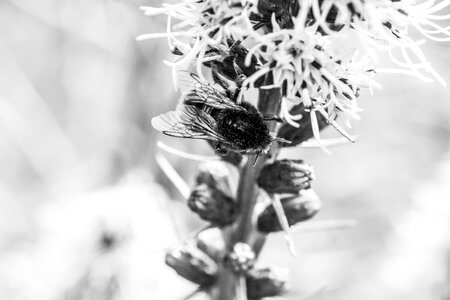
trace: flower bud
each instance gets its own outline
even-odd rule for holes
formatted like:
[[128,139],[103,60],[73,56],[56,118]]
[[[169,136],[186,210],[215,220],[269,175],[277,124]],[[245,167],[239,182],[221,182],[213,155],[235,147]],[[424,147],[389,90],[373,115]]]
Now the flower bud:
[[253,269],[247,273],[246,281],[247,287],[247,295],[249,299],[258,299],[266,297],[272,297],[281,295],[285,293],[289,290],[289,272],[286,268],[272,267],[268,267],[270,268]]
[[[306,190],[302,190],[299,195],[294,196],[281,199],[281,203],[287,218],[289,226],[292,226],[302,221],[312,218],[321,208],[321,202],[315,192],[310,189]],[[273,206],[269,205],[258,217],[257,226],[260,231],[266,233],[281,231],[282,229]]]
[[177,274],[186,279],[202,286],[209,286],[213,284],[216,278],[217,272],[217,265],[206,255],[199,250],[191,246],[183,245],[178,248],[167,252],[165,260],[166,264],[175,270]]
[[289,160],[285,159],[283,160],[277,160],[270,164],[266,164],[262,169],[257,180],[258,185],[268,192],[271,193],[293,193],[297,194],[300,190],[311,188],[311,182],[314,178],[313,170],[312,166],[305,163],[301,160]]
[[[311,118],[310,111],[306,109],[302,103],[298,105],[294,106],[290,112],[293,115],[302,115],[301,119],[296,122],[300,125],[299,129],[288,124],[282,125],[277,135],[278,137],[283,138],[290,141],[291,143],[286,143],[280,144],[284,147],[292,147],[300,144],[310,139],[314,136],[312,128]],[[328,126],[328,122],[325,117],[320,114],[316,113],[317,120],[320,131],[321,130]]]
[[192,191],[188,199],[188,205],[190,209],[198,214],[201,218],[218,226],[224,226],[233,222],[237,216],[237,205],[232,196],[232,190],[230,182],[230,171],[226,163],[222,161],[207,161],[207,162],[200,164],[196,180],[196,186]]
[[199,164],[196,179],[196,184],[198,185],[205,184],[212,189],[219,191],[224,194],[231,197],[232,193],[230,181],[230,172],[228,168],[228,164],[224,162],[220,161],[208,161],[203,163]]
[[239,273],[245,273],[250,270],[253,266],[256,260],[256,256],[252,249],[248,244],[239,242],[234,245],[232,252],[228,253],[225,258],[224,263],[231,268],[234,272]]
[[219,190],[210,187],[206,184],[200,184],[192,191],[188,201],[188,205],[190,209],[198,214],[203,220],[208,221],[217,226],[224,226],[230,224],[236,220],[237,216],[237,206],[234,200],[230,197],[226,195]]
[[196,239],[196,243],[197,247],[215,261],[219,261],[225,249],[225,244],[221,230],[218,228],[210,228],[199,233]]

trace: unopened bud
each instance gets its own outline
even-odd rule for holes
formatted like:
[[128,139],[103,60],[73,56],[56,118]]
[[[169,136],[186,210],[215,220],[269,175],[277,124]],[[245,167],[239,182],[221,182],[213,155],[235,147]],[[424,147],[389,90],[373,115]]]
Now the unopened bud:
[[[313,190],[309,189],[310,190],[302,190],[299,195],[294,196],[281,199],[281,203],[290,227],[298,223],[312,218],[321,208],[321,201]],[[272,205],[270,205],[258,216],[257,226],[260,231],[266,233],[281,231],[282,227],[275,211]]]
[[228,254],[225,258],[225,264],[231,268],[234,272],[239,273],[245,273],[251,269],[254,265],[256,259],[256,255],[252,249],[248,244],[244,243],[236,243],[233,248],[233,251]]
[[[282,125],[277,135],[278,137],[283,138],[291,142],[292,143],[286,143],[280,144],[284,147],[292,147],[300,144],[312,138],[314,135],[312,128],[311,117],[309,109],[307,110],[303,104],[295,105],[290,112],[293,115],[301,115],[301,119],[296,122],[300,125],[299,129],[288,124]],[[328,122],[325,117],[318,113],[316,115],[319,129],[320,131],[328,126]]]
[[225,249],[225,243],[223,238],[222,231],[218,228],[210,228],[198,234],[196,241],[197,247],[201,250],[211,258],[216,261],[219,261]]
[[181,247],[167,252],[165,260],[166,264],[175,270],[177,274],[186,279],[202,286],[209,286],[213,284],[216,278],[217,272],[217,265],[206,255],[199,250],[191,246],[183,245]]
[[205,184],[209,187],[213,189],[217,190],[228,196],[232,196],[232,190],[230,182],[230,173],[229,166],[226,162],[220,161],[208,161],[203,163],[199,164],[196,179],[196,184],[198,185]]
[[192,191],[188,201],[188,205],[190,209],[198,214],[203,220],[208,221],[217,226],[224,226],[233,223],[237,217],[237,206],[234,200],[220,191],[210,187],[206,184],[200,184]]
[[188,205],[190,209],[198,214],[201,218],[218,226],[224,226],[233,222],[236,218],[237,205],[232,196],[233,193],[230,182],[232,176],[230,176],[230,170],[227,163],[222,161],[209,161],[199,165],[199,169],[196,179],[196,186],[192,191],[188,201]]
[[300,190],[311,188],[311,182],[314,178],[313,170],[312,166],[305,163],[301,160],[289,160],[285,159],[283,160],[277,160],[270,164],[264,166],[261,171],[257,181],[258,185],[268,192],[271,193],[293,193],[297,194]]
[[271,268],[253,269],[247,273],[246,281],[247,287],[247,295],[249,299],[258,299],[266,297],[273,297],[281,295],[286,293],[289,289],[289,271],[285,268],[273,267],[269,267]]

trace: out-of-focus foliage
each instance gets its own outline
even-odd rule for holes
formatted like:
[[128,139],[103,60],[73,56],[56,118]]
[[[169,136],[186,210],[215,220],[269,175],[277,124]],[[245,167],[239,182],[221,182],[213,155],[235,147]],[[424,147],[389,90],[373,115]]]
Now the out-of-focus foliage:
[[[173,198],[179,198],[153,162],[157,139],[198,154],[210,151],[204,142],[183,143],[157,134],[151,129],[149,118],[172,108],[176,99],[168,68],[161,62],[169,52],[165,40],[136,42],[135,37],[142,33],[164,31],[164,19],[144,17],[138,9],[141,4],[156,6],[155,1],[95,0],[12,0],[0,2],[0,254],[0,299],[38,299],[37,290],[49,299],[65,293],[71,299],[103,299],[94,292],[103,290],[105,299],[113,299],[114,291],[128,275],[136,288],[144,286],[143,295],[152,295],[148,288],[152,287],[169,300],[185,295],[191,287],[163,266],[163,254],[151,251],[167,246],[175,236],[173,224],[182,238],[200,222],[183,216],[186,207],[170,201],[168,209],[154,202],[167,198],[155,184],[150,173],[167,189]],[[333,156],[328,156],[319,149],[287,149],[284,156],[302,158],[314,165],[317,179],[313,186],[323,201],[323,210],[316,219],[355,218],[359,224],[352,230],[296,234],[295,239],[299,255],[294,261],[289,257],[281,236],[272,238],[263,254],[264,261],[289,267],[293,276],[291,299],[308,296],[312,299],[366,299],[371,295],[376,299],[445,299],[449,293],[442,287],[448,281],[449,228],[445,222],[450,218],[447,163],[440,167],[450,143],[450,108],[449,89],[402,76],[379,75],[385,89],[375,91],[375,96],[362,95],[359,102],[365,110],[354,131],[361,139],[355,144],[333,149]],[[128,223],[139,235],[130,239],[129,246],[101,254],[96,246],[102,241],[101,229],[105,228],[128,234]],[[429,43],[424,49],[433,64],[446,80],[450,81],[449,45]],[[177,170],[191,183],[195,163],[167,155]],[[131,175],[135,178],[132,184],[122,179]],[[121,211],[119,221],[109,213]],[[126,276],[111,281],[112,273]],[[165,288],[170,282],[180,289]],[[91,282],[109,283],[99,287]],[[96,282],[88,278],[108,278]],[[330,129],[323,134],[334,135]],[[148,258],[142,253],[149,250]]]
[[5,252],[0,260],[0,279],[3,285],[0,294],[1,299],[79,300],[110,299],[120,300],[131,299],[174,299],[181,293],[189,293],[193,289],[190,285],[179,280],[177,290],[169,288],[173,281],[177,282],[177,278],[164,264],[164,247],[170,247],[178,241],[167,205],[167,195],[142,173],[135,173],[129,175],[113,187],[99,189],[95,192],[73,197],[68,196],[64,201],[49,203],[40,207],[37,212],[36,240],[32,243],[17,245],[14,251]]
[[135,37],[143,28],[162,26],[158,22],[141,17],[137,2],[119,1],[66,1],[46,0],[37,2],[20,0],[0,2],[0,137],[0,159],[2,166],[0,173],[0,203],[6,207],[0,213],[5,235],[28,232],[32,224],[32,210],[42,202],[62,198],[114,182],[130,170],[137,167],[152,170],[154,139],[148,119],[152,113],[164,108],[172,98],[173,90],[168,80],[168,71],[160,61],[163,57],[159,54],[162,48],[158,43],[136,44]]

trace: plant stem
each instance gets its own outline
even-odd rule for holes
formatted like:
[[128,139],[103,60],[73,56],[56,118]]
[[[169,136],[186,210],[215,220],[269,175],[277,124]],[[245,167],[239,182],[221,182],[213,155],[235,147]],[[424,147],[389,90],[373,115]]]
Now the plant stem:
[[[269,160],[275,158],[278,151],[278,146],[275,142],[267,155],[261,155],[258,159],[256,165],[253,166],[255,155],[249,155],[246,163],[241,169],[237,195],[237,200],[240,205],[240,216],[234,225],[229,228],[223,230],[223,235],[225,240],[227,251],[232,251],[234,245],[239,242],[246,243],[253,247],[256,254],[260,252],[261,248],[264,243],[265,237],[258,233],[254,218],[254,210],[259,194],[259,189],[256,184],[256,179],[262,166]],[[242,276],[233,272],[225,266],[221,264],[216,289],[211,295],[213,300],[247,300],[246,290],[245,280]],[[260,89],[259,94],[258,109],[262,115],[279,114],[281,99],[281,94],[279,89]],[[269,130],[273,131],[276,127],[276,122],[268,123]]]

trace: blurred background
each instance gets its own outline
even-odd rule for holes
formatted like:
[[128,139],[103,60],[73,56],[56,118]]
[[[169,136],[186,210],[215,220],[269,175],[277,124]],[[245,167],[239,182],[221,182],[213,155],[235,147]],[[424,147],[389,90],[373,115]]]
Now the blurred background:
[[[204,142],[176,140],[160,136],[151,127],[149,118],[174,107],[177,97],[172,85],[170,71],[161,61],[170,57],[165,40],[134,41],[137,34],[164,31],[165,18],[147,18],[138,9],[139,5],[158,5],[160,1],[92,0],[3,0],[0,6],[0,299],[19,300],[100,299],[181,299],[196,288],[164,266],[164,248],[173,246],[203,224],[187,208],[180,196],[155,163],[156,142],[161,139],[167,144],[192,153],[210,155],[211,151]],[[299,255],[294,260],[289,256],[281,235],[271,237],[262,257],[263,262],[289,267],[292,274],[292,290],[285,299],[450,299],[450,90],[435,83],[423,83],[414,78],[396,75],[381,75],[377,78],[385,88],[361,96],[362,118],[351,131],[361,138],[356,144],[333,148],[331,157],[319,149],[298,149],[286,151],[285,157],[300,157],[314,165],[317,177],[313,186],[323,201],[323,209],[314,221],[353,219],[359,223],[355,228],[345,230],[303,231],[294,234]],[[424,46],[425,53],[441,75],[450,83],[450,44],[429,43]],[[196,163],[166,153],[167,158],[188,183],[192,182]],[[335,132],[327,128],[326,135],[336,136]]]

